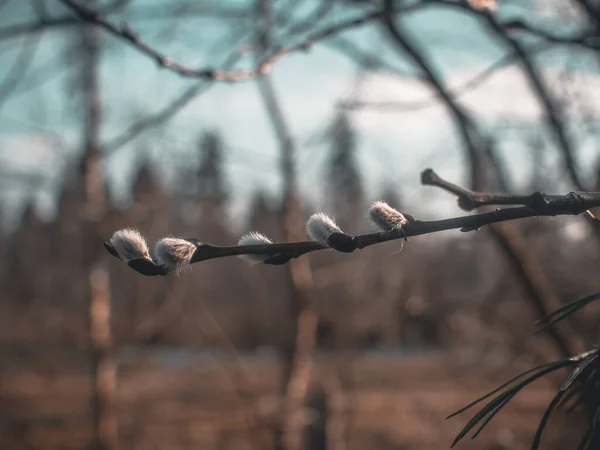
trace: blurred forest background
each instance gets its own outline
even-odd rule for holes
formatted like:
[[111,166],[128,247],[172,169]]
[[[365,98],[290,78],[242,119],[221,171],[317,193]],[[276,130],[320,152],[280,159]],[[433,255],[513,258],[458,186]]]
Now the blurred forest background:
[[[546,335],[533,336],[533,322],[562,303],[598,289],[600,234],[582,217],[536,219],[500,224],[472,233],[452,232],[413,238],[402,248],[398,240],[350,254],[319,252],[282,266],[251,265],[234,258],[203,262],[178,276],[144,278],[109,256],[101,246],[118,228],[136,227],[152,242],[166,235],[197,237],[206,243],[232,245],[248,230],[258,230],[275,241],[302,240],[304,221],[315,211],[331,213],[347,233],[367,232],[366,208],[379,198],[421,220],[463,214],[448,194],[419,185],[419,171],[431,166],[449,180],[483,191],[566,193],[571,190],[600,190],[599,118],[600,92],[600,4],[592,0],[471,1],[271,0],[208,1],[178,0],[2,0],[0,6],[0,436],[1,449],[436,449],[448,447],[468,416],[445,421],[444,417],[532,364],[577,353],[597,338],[597,314],[593,307]],[[477,439],[459,444],[462,449],[527,449],[554,386],[551,378],[526,389]],[[554,419],[543,441],[547,449],[569,449],[586,418],[576,412]],[[170,61],[140,52],[140,42],[190,69],[177,72]],[[82,21],[87,7],[98,13],[86,18],[116,25],[113,31]]]

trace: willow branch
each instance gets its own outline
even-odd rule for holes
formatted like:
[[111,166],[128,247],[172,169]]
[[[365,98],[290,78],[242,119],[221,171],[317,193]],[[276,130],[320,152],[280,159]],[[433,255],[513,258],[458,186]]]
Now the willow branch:
[[[167,105],[156,113],[144,117],[131,124],[123,131],[118,135],[111,139],[102,146],[105,156],[110,157],[120,149],[146,131],[159,126],[167,122],[175,116],[182,110],[191,103],[209,90],[212,84],[204,81],[199,81],[192,86],[187,88]],[[230,53],[222,66],[226,68],[233,66],[240,58],[240,51],[239,49]]]
[[[593,207],[600,206],[600,192],[572,192],[562,195],[553,195],[535,192],[528,196],[516,195],[479,193],[465,189],[441,179],[430,168],[422,173],[423,184],[439,187],[459,197],[465,204],[492,205],[524,205],[500,209],[490,212],[429,221],[416,220],[412,217],[401,229],[389,231],[350,236],[343,233],[333,233],[328,241],[331,247],[341,252],[348,253],[374,245],[390,241],[449,230],[458,229],[464,232],[476,230],[490,224],[534,217],[565,215],[578,215]],[[196,246],[189,264],[225,257],[247,255],[265,255],[264,264],[280,265],[311,252],[328,249],[329,247],[313,241],[303,241],[283,243],[223,246],[205,244],[194,238],[186,239]],[[144,275],[165,275],[169,272],[147,260],[135,260],[129,262],[130,267]],[[119,256],[111,244],[105,243],[106,249],[114,256]]]
[[424,185],[429,185],[438,187],[458,197],[458,204],[464,211],[470,211],[482,206],[515,205],[527,206],[534,210],[540,210],[548,205],[548,200],[550,196],[536,192],[529,195],[516,195],[504,193],[485,193],[473,191],[459,186],[440,178],[432,169],[428,169],[421,173],[421,183]]

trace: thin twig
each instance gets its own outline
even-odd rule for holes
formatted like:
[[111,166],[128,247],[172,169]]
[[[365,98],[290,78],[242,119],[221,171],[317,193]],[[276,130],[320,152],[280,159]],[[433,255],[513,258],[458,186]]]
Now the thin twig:
[[536,68],[532,59],[522,44],[516,39],[505,32],[493,16],[487,13],[481,13],[486,20],[489,27],[509,46],[510,46],[519,59],[524,72],[532,90],[545,109],[545,118],[550,129],[555,136],[559,144],[565,159],[565,164],[571,179],[577,189],[584,190],[583,183],[579,175],[576,165],[574,148],[567,135],[565,118],[565,114],[557,106],[555,101],[551,96],[550,90]]
[[380,55],[362,48],[354,43],[349,39],[338,37],[324,43],[327,47],[336,51],[342,54],[362,67],[384,71],[384,73],[399,77],[403,79],[410,78],[417,80],[423,81],[424,77],[418,73],[412,73],[406,70],[401,69],[388,62]]
[[0,111],[9,97],[23,80],[25,79],[28,71],[32,64],[40,42],[39,36],[32,36],[24,42],[22,49],[16,59],[14,64],[10,69],[4,79],[0,84]]
[[600,8],[592,4],[591,0],[577,0],[577,3],[587,12],[589,16],[595,23],[596,27],[600,27]]
[[[543,39],[549,42],[557,44],[576,45],[591,49],[592,50],[598,50],[600,47],[600,39],[594,34],[590,32],[587,32],[571,36],[563,36],[555,35],[551,33],[526,22],[520,19],[516,19],[507,22],[499,23],[499,25],[505,32],[518,31],[522,31]],[[488,15],[490,14],[485,11],[479,11],[480,13]]]
[[600,45],[600,40],[594,32],[587,32],[579,36],[565,37],[559,37],[537,28],[520,20],[514,20],[504,23],[499,22],[489,11],[473,9],[465,3],[446,0],[428,0],[427,3],[436,3],[458,8],[465,10],[484,20],[489,29],[509,47],[518,59],[532,90],[544,108],[548,125],[555,135],[563,153],[567,169],[571,179],[577,189],[584,190],[583,184],[577,171],[573,147],[567,136],[564,124],[564,113],[556,106],[548,88],[536,69],[528,51],[521,42],[511,35],[511,31],[515,30],[524,31],[554,43],[577,44],[593,49],[598,49]]
[[[551,31],[540,28],[519,18],[520,19],[512,19],[505,22],[497,22],[500,27],[506,34],[515,31],[521,31],[555,44],[574,45],[579,46],[593,50],[600,48],[600,40],[593,30],[589,30],[581,33],[570,35],[566,35],[556,34]],[[473,14],[481,16],[491,16],[490,12],[484,9],[479,9],[471,7],[468,2],[464,1],[446,0],[423,0],[418,5],[421,7],[440,5],[448,6],[454,8],[458,8]]]
[[539,209],[544,207],[547,203],[547,196],[538,192],[528,195],[516,195],[504,193],[485,193],[477,192],[461,187],[442,179],[432,169],[428,169],[421,173],[421,184],[439,187],[458,197],[458,204],[463,210],[470,211],[482,206],[499,205],[517,205],[528,206],[533,209]]
[[[291,261],[288,266],[287,277],[290,289],[290,302],[289,309],[291,314],[293,339],[282,346],[283,372],[283,397],[281,407],[281,418],[275,431],[274,448],[278,450],[299,450],[302,446],[302,431],[305,420],[297,420],[302,414],[312,370],[312,353],[315,345],[318,319],[310,304],[310,295],[313,288],[313,280],[310,265],[307,259]],[[297,188],[297,171],[295,157],[297,147],[277,93],[270,76],[266,74],[257,81],[258,89],[279,145],[281,174],[283,181],[283,199],[280,218],[285,239],[290,240],[301,239],[304,234],[301,211],[302,207]],[[268,54],[273,44],[273,0],[256,0],[257,25],[256,44],[260,53],[257,55]]]
[[407,28],[396,23],[393,12],[394,0],[385,0],[384,7],[388,11],[381,22],[398,51],[404,56],[408,56],[413,63],[423,72],[426,81],[432,88],[440,99],[441,103],[445,105],[459,132],[462,141],[466,149],[468,158],[471,163],[471,176],[470,185],[476,189],[481,187],[481,159],[479,153],[479,148],[482,142],[475,123],[460,104],[454,102],[450,91],[447,87],[441,74],[436,70],[428,55],[418,43],[411,32]]
[[[543,316],[559,303],[538,263],[528,250],[525,239],[512,223],[500,223],[489,228],[499,247],[510,262],[527,293],[531,303],[538,315]],[[472,190],[482,192],[486,185],[486,159],[490,154],[490,140],[483,137],[479,131],[477,124],[448,93],[443,81],[434,65],[426,57],[422,49],[420,58],[412,57],[429,76],[431,86],[436,91],[441,102],[445,104],[451,112],[465,142],[465,150],[470,169]],[[472,205],[476,199],[485,201],[489,204],[498,203],[499,199],[484,194],[474,197],[465,190],[461,192],[450,189],[452,193],[459,196],[459,204],[466,206]],[[549,333],[561,354],[566,355],[572,354],[571,340],[558,330],[550,329]],[[389,17],[387,27],[396,43],[410,53],[410,49],[400,27]],[[545,198],[541,195],[538,203],[535,196],[528,200],[538,212],[544,210],[546,205]],[[523,199],[502,198],[502,203],[517,204],[522,203]],[[465,1],[456,4],[472,10]],[[469,231],[477,228],[464,227],[461,231]],[[393,4],[393,0],[387,0],[389,9]],[[427,171],[423,176],[427,182]],[[532,209],[531,206],[523,207]]]
[[[18,23],[0,28],[0,41],[15,39],[25,35],[37,34],[52,29],[80,25],[80,20],[71,16],[63,17],[51,17],[46,14],[42,14],[41,8],[36,8],[40,20]],[[114,13],[124,8],[130,0],[124,1],[116,1],[98,8],[97,11],[102,14],[109,14]],[[35,5],[44,3],[39,1]],[[0,7],[5,5],[3,3]]]
[[138,34],[125,23],[119,26],[110,22],[97,12],[87,7],[77,0],[59,0],[72,10],[80,19],[98,26],[117,37],[127,42],[140,51],[156,61],[159,67],[167,69],[185,77],[205,79],[206,80],[235,82],[251,80],[270,72],[274,64],[284,57],[295,52],[308,50],[314,43],[321,41],[343,31],[355,28],[381,17],[384,12],[380,10],[345,21],[323,30],[316,32],[301,42],[274,50],[262,60],[256,69],[248,71],[231,72],[221,71],[209,68],[195,69],[187,66],[160,52],[141,39]]
[[[167,122],[193,101],[209,90],[212,84],[201,81],[187,88],[170,103],[162,109],[156,113],[142,118],[133,123],[118,135],[102,145],[104,157],[110,157],[125,145],[133,140],[146,131],[161,125]],[[240,50],[237,49],[228,56],[223,65],[226,70],[235,64],[240,57]]]
[[[376,109],[380,111],[388,111],[395,112],[399,111],[408,112],[412,112],[421,110],[438,105],[439,95],[435,94],[429,99],[409,102],[389,101],[376,102],[368,101],[346,101],[340,103],[340,107],[346,109]],[[515,53],[508,53],[460,85],[454,88],[449,88],[450,94],[454,99],[458,98],[476,88],[482,85],[493,75],[499,70],[508,66],[516,60],[517,56]],[[527,50],[530,54],[540,52],[550,48],[548,43],[545,42],[531,47]]]

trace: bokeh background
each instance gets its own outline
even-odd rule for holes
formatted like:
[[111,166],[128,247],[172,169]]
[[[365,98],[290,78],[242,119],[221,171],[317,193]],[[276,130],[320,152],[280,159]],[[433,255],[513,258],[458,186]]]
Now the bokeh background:
[[[118,228],[136,227],[153,243],[164,235],[195,237],[210,244],[233,245],[250,229],[262,232],[277,242],[304,239],[303,225],[312,212],[327,211],[350,235],[370,231],[365,212],[372,201],[380,199],[419,219],[438,219],[465,214],[447,192],[420,184],[420,171],[430,167],[450,181],[483,191],[566,193],[571,190],[600,190],[599,117],[600,84],[599,7],[587,0],[472,1],[428,0],[386,2],[393,10],[392,25],[381,13],[385,5],[371,0],[114,0],[110,1],[0,0],[0,449],[446,449],[470,416],[443,418],[526,368],[583,350],[597,338],[597,316],[593,306],[558,328],[558,333],[533,335],[534,321],[561,304],[598,289],[600,233],[582,217],[531,219],[466,233],[446,232],[382,244],[350,254],[318,251],[284,266],[249,265],[236,257],[206,261],[177,276],[145,278],[108,255],[101,246]],[[458,444],[461,449],[527,449],[560,377],[541,380],[520,393],[475,440]],[[248,75],[272,55],[281,55],[263,76],[234,82],[178,75],[121,38],[79,19],[72,4],[97,10],[99,19],[131,31],[151,48],[191,68]],[[585,413],[557,414],[544,438],[545,449],[567,449],[585,426]]]

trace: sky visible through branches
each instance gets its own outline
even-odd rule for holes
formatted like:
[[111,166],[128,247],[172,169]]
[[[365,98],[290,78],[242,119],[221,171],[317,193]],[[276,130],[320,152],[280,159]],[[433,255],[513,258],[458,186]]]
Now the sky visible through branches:
[[[178,414],[125,414],[136,422],[120,421],[120,392],[135,400],[125,383],[139,384],[121,369],[125,351],[141,355],[164,347],[213,350],[241,409],[240,426],[258,449],[262,426],[277,450],[299,450],[309,428],[324,449],[334,442],[356,443],[350,433],[364,433],[358,413],[366,413],[377,429],[372,439],[408,447],[411,438],[397,434],[397,417],[417,419],[404,428],[440,438],[457,430],[434,420],[464,408],[463,398],[503,377],[501,372],[542,359],[551,361],[530,371],[514,386],[502,385],[456,438],[478,431],[525,386],[556,369],[573,368],[541,418],[531,449],[536,450],[548,416],[575,381],[582,384],[592,431],[597,417],[599,351],[581,352],[597,341],[597,315],[560,320],[600,297],[594,275],[600,226],[600,161],[597,148],[600,95],[600,10],[588,0],[235,0],[29,0],[0,0],[0,239],[2,291],[0,341],[8,365],[0,380],[14,378],[13,392],[29,393],[23,355],[41,355],[53,384],[60,379],[56,368],[80,371],[87,388],[90,440],[95,448],[112,449],[143,434],[126,430],[148,428],[157,446],[156,419],[168,427],[170,436],[219,442],[226,437],[212,413],[209,428],[196,421],[207,396],[172,391],[196,417],[192,428],[164,394],[160,403],[147,394],[182,383],[146,377],[150,391],[138,390],[142,412],[166,405]],[[245,355],[268,348],[277,382],[245,363]],[[8,417],[9,440],[28,440],[38,429],[24,417]],[[189,383],[209,389],[228,417],[222,424],[231,430],[232,405],[195,372]],[[530,413],[512,417],[515,443],[535,412],[530,399],[519,397]],[[45,416],[39,425],[68,429],[67,415],[80,422],[81,412],[61,410],[61,419]],[[263,417],[262,394],[254,389],[254,379],[268,384],[273,410]],[[532,322],[541,317],[542,337],[531,339]],[[76,355],[87,361],[85,374],[77,363],[62,364]],[[62,402],[45,383],[37,383],[42,393]],[[420,410],[391,409],[375,398]],[[373,351],[387,363],[373,371]],[[381,403],[383,417],[373,415],[372,403]],[[388,364],[411,370],[398,377]],[[35,417],[47,410],[28,402]],[[175,432],[173,417],[187,430]],[[599,433],[589,448],[600,448]],[[416,361],[399,365],[398,356]],[[371,382],[386,388],[373,392]]]
[[[363,106],[350,109],[351,122],[358,135],[358,156],[369,193],[375,192],[382,183],[398,184],[409,197],[418,189],[418,171],[429,164],[444,170],[445,175],[459,181],[464,178],[459,140],[446,111],[420,79],[417,71],[393,52],[379,24],[374,23],[342,34],[279,61],[271,72],[299,147],[298,163],[301,188],[313,200],[323,194],[314,187],[321,176],[326,146],[319,137],[327,134],[329,125],[348,99],[358,101]],[[246,194],[259,189],[278,191],[276,145],[255,82],[214,83],[159,127],[147,130],[117,149],[107,161],[109,179],[117,198],[124,200],[131,165],[141,157],[173,162],[194,150],[197,134],[209,128],[223,133],[226,146],[226,172],[234,190],[233,211],[239,211],[247,200]],[[0,156],[3,167],[42,170],[55,180],[79,147],[78,103],[65,93],[77,69],[72,42],[76,26],[50,28],[44,33],[28,70],[0,110]],[[105,16],[115,23],[126,22],[154,47],[194,67],[221,68],[229,52],[238,52],[237,70],[249,69],[254,59],[251,37],[254,25],[249,2],[205,3],[186,11],[184,1],[172,2],[168,9],[159,1],[135,0],[124,11]],[[102,136],[107,145],[121,135],[135,121],[163,110],[187,89],[199,83],[158,68],[154,62],[113,37],[103,34],[102,92],[105,109]],[[481,84],[460,94],[461,103],[477,117],[480,128],[500,141],[499,150],[519,186],[526,188],[531,161],[522,156],[530,140],[539,138],[546,147],[555,148],[540,118],[540,108],[515,64],[509,64],[494,71]],[[455,8],[432,5],[410,11],[401,19],[425,48],[450,87],[457,89],[511,52],[490,36],[476,19]],[[573,46],[559,46],[538,50],[536,58],[550,84],[560,84],[558,95],[586,93],[588,105],[599,104],[593,96],[600,92],[600,79],[593,69],[592,56]],[[578,30],[578,14],[556,2],[531,1],[525,7],[518,2],[504,2],[497,12],[500,20],[521,18],[544,30],[568,33]],[[286,26],[279,27],[276,36],[284,45],[300,41],[310,32],[374,10],[366,6],[337,2],[306,31],[286,33]],[[375,54],[392,67],[366,71],[333,46],[341,38],[350,40],[367,54]],[[2,31],[37,18],[30,2],[7,1],[2,11]],[[28,36],[8,38],[0,30],[0,80],[8,74]],[[288,15],[298,20],[309,16],[318,3],[281,1],[274,4],[282,22]],[[595,153],[585,133],[577,133],[578,160],[586,177]],[[9,205],[18,205],[25,194],[22,184],[13,183],[0,200]],[[40,190],[41,204],[50,212],[57,183],[50,181],[51,188]],[[544,153],[544,165],[552,172],[562,161],[555,151]],[[58,2],[45,13],[54,18],[74,16]],[[596,117],[596,111],[572,112],[572,128],[589,116]],[[522,42],[537,48],[543,40],[523,34]],[[177,174],[173,169],[162,174],[167,182]],[[557,185],[557,193],[568,188],[565,183]],[[435,209],[447,203],[430,201]],[[415,102],[425,107],[414,108]]]

